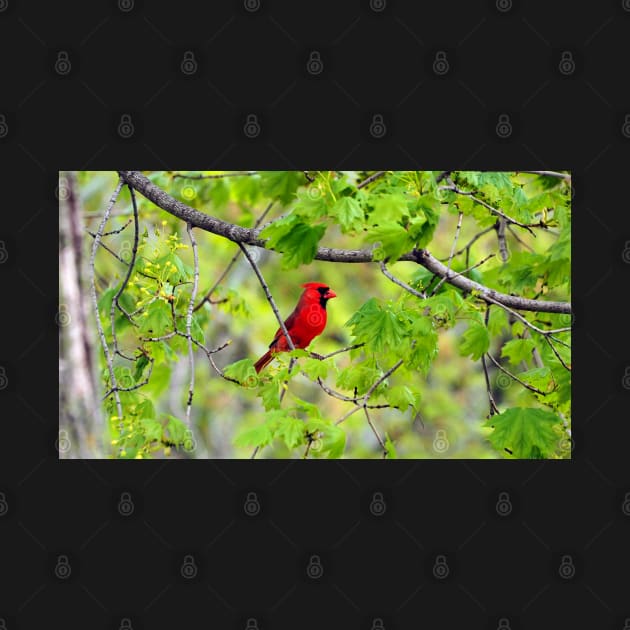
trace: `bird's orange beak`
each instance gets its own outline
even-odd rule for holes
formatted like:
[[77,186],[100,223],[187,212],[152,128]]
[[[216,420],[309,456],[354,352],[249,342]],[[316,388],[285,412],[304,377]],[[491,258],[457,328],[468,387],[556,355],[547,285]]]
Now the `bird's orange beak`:
[[323,296],[327,299],[329,299],[337,297],[336,293],[333,291],[329,289],[325,295]]

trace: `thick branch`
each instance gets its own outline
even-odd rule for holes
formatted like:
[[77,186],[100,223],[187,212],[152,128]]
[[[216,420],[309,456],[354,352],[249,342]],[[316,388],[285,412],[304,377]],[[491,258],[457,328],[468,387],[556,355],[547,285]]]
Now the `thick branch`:
[[[264,240],[260,239],[259,235],[262,228],[252,229],[234,225],[196,210],[177,200],[155,185],[148,178],[136,171],[119,171],[122,178],[148,199],[164,210],[194,226],[236,242],[264,248]],[[489,288],[460,275],[456,275],[427,251],[415,249],[402,255],[398,260],[416,262],[453,285],[465,291],[476,291],[483,300],[487,295],[496,302],[516,309],[540,312],[571,313],[571,303],[535,300],[504,294]],[[323,247],[319,247],[314,259],[331,262],[346,263],[363,263],[372,262],[372,251],[367,249],[363,250],[349,250]]]

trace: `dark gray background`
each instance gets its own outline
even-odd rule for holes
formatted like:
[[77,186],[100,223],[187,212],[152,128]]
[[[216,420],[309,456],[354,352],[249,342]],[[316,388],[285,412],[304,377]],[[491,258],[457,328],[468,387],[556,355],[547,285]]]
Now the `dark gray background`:
[[[159,3],[136,1],[34,3],[0,0],[0,157],[3,201],[0,228],[0,280],[3,292],[0,388],[0,628],[284,628],[468,628],[629,628],[630,482],[627,439],[630,368],[626,298],[630,271],[630,226],[627,191],[630,150],[630,2],[521,2],[514,0],[421,6],[397,1],[296,3],[267,0],[208,4],[208,14],[193,2]],[[574,176],[575,448],[571,462],[88,462],[57,460],[57,174],[59,169],[265,168],[572,169]],[[118,510],[121,492],[130,492],[134,510],[127,517]],[[501,491],[510,494],[510,512],[502,517],[495,508]],[[242,508],[249,493],[255,492],[260,509],[251,517]],[[383,493],[385,510],[369,510],[375,492]],[[193,571],[181,571],[186,556],[193,556]]]

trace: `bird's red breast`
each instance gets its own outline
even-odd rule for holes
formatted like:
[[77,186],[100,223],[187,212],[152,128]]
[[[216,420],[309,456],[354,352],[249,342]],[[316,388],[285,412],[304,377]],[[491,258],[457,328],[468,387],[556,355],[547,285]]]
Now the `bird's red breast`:
[[[302,285],[304,290],[294,310],[284,322],[295,348],[306,348],[316,336],[322,333],[326,325],[327,319],[326,307],[328,300],[336,297],[336,293],[330,289],[326,283],[309,282]],[[272,353],[290,350],[289,344],[280,327],[276,332],[269,347],[270,349],[255,365],[257,372],[272,360]]]

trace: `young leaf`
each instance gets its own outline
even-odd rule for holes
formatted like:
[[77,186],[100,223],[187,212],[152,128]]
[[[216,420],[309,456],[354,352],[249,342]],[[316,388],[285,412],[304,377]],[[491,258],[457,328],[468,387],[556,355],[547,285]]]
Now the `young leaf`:
[[482,324],[476,322],[472,322],[462,336],[460,340],[459,348],[461,356],[471,355],[473,360],[477,360],[489,349],[489,336],[487,328]]
[[258,382],[258,377],[251,358],[246,358],[227,365],[224,369],[224,375],[228,377],[236,380],[240,383],[248,387],[254,387]]
[[336,217],[341,227],[343,233],[354,231],[360,228],[363,222],[364,214],[357,200],[351,197],[346,196],[340,198],[331,209],[331,214]]
[[532,351],[535,346],[534,341],[529,338],[524,339],[513,339],[505,343],[502,349],[501,356],[503,357],[507,357],[512,365],[515,365],[522,361],[526,361],[531,359]]
[[158,337],[165,334],[172,325],[172,316],[170,307],[168,303],[160,298],[150,303],[147,307],[146,311],[147,315],[141,318],[140,332],[149,334],[153,337]]
[[408,233],[399,223],[389,222],[373,228],[368,232],[367,238],[369,242],[380,242],[385,256],[392,261],[396,261],[405,252],[412,248],[413,243]]
[[389,434],[385,433],[385,445],[387,453],[386,459],[397,459],[398,455],[394,445],[389,435]]
[[305,442],[305,422],[291,416],[285,416],[278,427],[275,432],[275,437],[282,438],[288,449],[292,449]]
[[553,430],[554,425],[561,424],[561,419],[555,414],[539,408],[532,408],[514,407],[491,417],[483,425],[494,428],[488,439],[493,446],[503,454],[510,452],[514,458],[521,459],[536,458],[537,456],[548,457],[554,452],[558,443],[558,434]]

